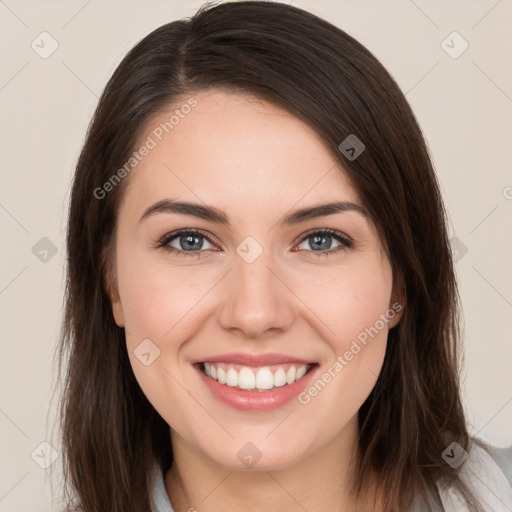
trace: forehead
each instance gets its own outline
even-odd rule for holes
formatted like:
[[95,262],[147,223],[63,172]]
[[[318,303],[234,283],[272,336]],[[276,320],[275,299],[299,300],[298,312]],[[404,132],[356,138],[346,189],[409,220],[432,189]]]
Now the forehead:
[[[139,146],[151,139],[153,147],[132,172],[125,195],[130,197],[130,205],[143,209],[148,203],[171,196],[202,201],[209,204],[222,204],[224,209],[251,208],[254,213],[333,200],[357,201],[357,196],[346,174],[332,157],[321,137],[305,123],[285,110],[250,95],[216,90],[209,90],[186,96],[151,119],[139,140]],[[184,106],[195,104],[192,108]]]

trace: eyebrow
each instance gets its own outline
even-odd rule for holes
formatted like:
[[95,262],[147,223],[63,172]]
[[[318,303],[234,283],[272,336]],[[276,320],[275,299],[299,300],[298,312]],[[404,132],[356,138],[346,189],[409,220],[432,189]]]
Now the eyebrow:
[[[146,209],[140,219],[139,223],[144,219],[159,213],[172,213],[192,216],[221,225],[230,226],[229,219],[225,212],[214,207],[200,204],[180,201],[173,201],[168,199],[164,199],[154,204]],[[358,213],[365,217],[368,217],[368,213],[365,208],[358,204],[346,201],[340,202],[332,202],[301,209],[299,209],[283,217],[280,222],[280,226],[292,226],[313,219],[342,212],[353,211]]]

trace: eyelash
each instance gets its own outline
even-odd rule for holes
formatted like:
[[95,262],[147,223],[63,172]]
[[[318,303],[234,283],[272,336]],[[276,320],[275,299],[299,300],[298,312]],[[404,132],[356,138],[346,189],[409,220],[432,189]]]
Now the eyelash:
[[[168,245],[171,241],[183,235],[198,235],[205,238],[208,242],[214,245],[214,242],[204,233],[195,229],[185,229],[174,232],[168,233],[161,238],[156,244],[155,248],[161,248],[171,253],[182,256],[200,258],[203,251],[185,251],[172,247]],[[351,239],[342,233],[338,231],[330,229],[325,229],[321,230],[315,230],[305,233],[299,244],[314,235],[330,235],[342,244],[337,248],[325,251],[312,251],[306,250],[307,253],[311,253],[315,257],[320,257],[329,256],[352,247],[353,243]],[[299,252],[305,251],[301,249]]]

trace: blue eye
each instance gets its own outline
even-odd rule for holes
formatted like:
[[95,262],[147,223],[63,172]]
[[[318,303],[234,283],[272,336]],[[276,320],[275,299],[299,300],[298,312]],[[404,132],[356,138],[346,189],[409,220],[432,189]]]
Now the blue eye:
[[[215,247],[209,237],[200,231],[191,229],[187,229],[166,234],[157,244],[156,247],[178,255],[196,257],[201,257],[201,253],[210,248],[204,248],[204,240]],[[313,231],[307,234],[300,243],[299,246],[306,242],[309,243],[313,250],[305,250],[306,253],[310,253],[315,256],[327,256],[352,247],[352,241],[344,234],[335,230],[325,229],[327,230]],[[339,242],[339,245],[331,250],[332,242],[328,241],[333,238]],[[178,247],[170,244],[177,243]],[[305,251],[302,248],[300,252]]]
[[[316,256],[327,256],[352,247],[352,242],[346,235],[334,230],[327,229],[320,231],[315,231],[308,234],[299,245],[307,241],[311,247],[315,247],[317,248],[309,252]],[[332,243],[327,240],[335,238],[340,244],[332,250],[331,247]],[[323,249],[330,249],[328,250],[321,250]]]
[[[202,240],[207,240],[210,244],[212,243],[206,235],[196,230],[183,230],[165,235],[161,241],[159,246],[169,251],[170,252],[186,256],[200,256],[197,253],[204,249]],[[170,245],[175,239],[180,247],[177,247]]]

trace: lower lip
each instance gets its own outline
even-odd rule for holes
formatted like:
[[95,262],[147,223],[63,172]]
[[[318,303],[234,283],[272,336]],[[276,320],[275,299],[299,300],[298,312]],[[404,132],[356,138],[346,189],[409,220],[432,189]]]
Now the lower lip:
[[262,392],[258,391],[246,391],[220,383],[210,377],[206,376],[200,368],[196,366],[196,369],[199,373],[203,381],[215,397],[226,404],[236,409],[244,411],[271,411],[281,407],[295,398],[303,391],[311,380],[319,365],[316,365],[307,372],[300,380],[296,381],[292,384],[286,385]]

